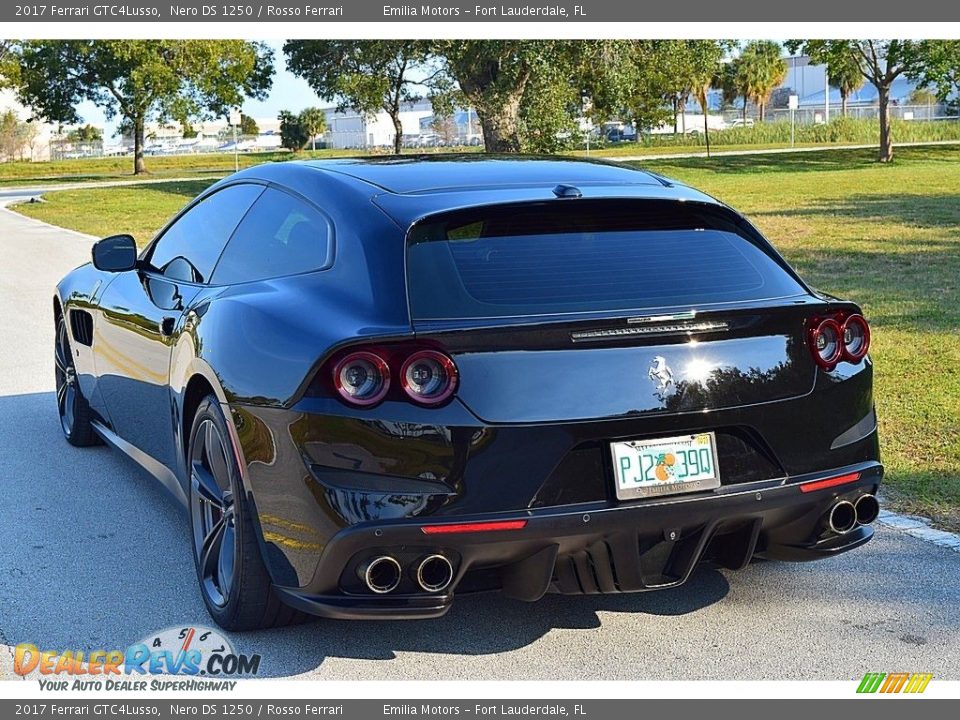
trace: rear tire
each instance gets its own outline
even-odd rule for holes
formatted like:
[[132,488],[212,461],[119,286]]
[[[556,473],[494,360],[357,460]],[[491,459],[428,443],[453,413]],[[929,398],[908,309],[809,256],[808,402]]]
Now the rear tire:
[[199,403],[189,436],[190,512],[194,557],[201,594],[211,616],[222,629],[234,631],[260,629],[286,625],[308,617],[281,602],[274,589],[260,551],[250,505],[244,493],[233,445],[224,414],[214,396],[209,395]]
[[81,390],[65,318],[62,314],[57,320],[55,346],[55,363],[56,395],[58,410],[61,426],[65,439],[74,446],[83,447],[99,444],[100,440],[92,425],[93,414]]

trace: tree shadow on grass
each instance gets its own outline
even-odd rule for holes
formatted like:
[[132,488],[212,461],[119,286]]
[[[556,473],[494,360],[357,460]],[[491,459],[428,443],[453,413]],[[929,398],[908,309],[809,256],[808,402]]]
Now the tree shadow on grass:
[[[768,216],[811,218],[834,218],[864,220],[869,222],[899,224],[922,228],[938,228],[944,230],[944,239],[960,239],[960,194],[909,194],[909,188],[904,188],[905,194],[892,195],[862,194],[851,195],[839,200],[831,200],[782,209],[753,212],[750,216],[756,218]],[[914,243],[919,246],[926,245],[926,240],[904,239],[904,243]],[[960,245],[957,252],[960,257]]]

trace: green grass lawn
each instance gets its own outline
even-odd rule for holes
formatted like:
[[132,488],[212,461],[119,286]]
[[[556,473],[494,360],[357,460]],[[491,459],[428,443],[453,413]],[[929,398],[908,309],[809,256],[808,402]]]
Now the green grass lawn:
[[[133,159],[129,156],[119,157],[83,158],[44,162],[14,162],[0,163],[0,186],[35,185],[54,183],[133,179]],[[218,177],[235,170],[235,159],[232,153],[208,153],[191,155],[171,156],[151,156],[144,159],[150,178],[198,176],[208,175]],[[271,161],[282,161],[294,159],[294,153],[283,151],[279,152],[240,154],[237,159],[241,168]],[[340,157],[355,154],[348,151],[322,150],[314,152],[308,151],[299,154],[296,158],[323,157]]]
[[133,235],[141,246],[147,243],[168,220],[191,199],[218,179],[213,178],[125,186],[56,191],[44,195],[47,202],[24,204],[15,207],[19,212],[43,221],[100,237],[113,234],[126,233]]
[[[898,149],[893,165],[876,165],[873,150],[650,161],[644,166],[696,186],[741,210],[761,229],[813,286],[860,302],[873,328],[872,354],[876,371],[876,399],[881,426],[882,453],[887,469],[886,499],[896,510],[926,514],[948,528],[960,529],[960,147]],[[211,180],[201,180],[136,187],[90,189],[49,193],[47,203],[20,206],[23,214],[96,235],[130,231],[142,242]]]
[[[332,150],[307,150],[297,153],[286,151],[255,153],[241,153],[235,158],[232,153],[203,153],[173,156],[149,156],[145,158],[147,176],[140,176],[150,179],[220,177],[234,171],[236,162],[241,169],[266,162],[353,157],[360,155],[384,155],[386,151],[365,152],[354,150]],[[133,156],[84,158],[43,162],[0,162],[0,187],[62,183],[125,180],[138,179],[133,173]],[[443,152],[443,148],[430,148],[416,151],[408,150],[407,153],[433,154]],[[459,148],[463,152],[479,152],[481,148]]]
[[[60,183],[126,180],[136,179],[132,171],[133,158],[127,157],[83,158],[45,162],[0,162],[0,187],[23,186],[41,186]],[[175,156],[150,156],[145,159],[149,179],[219,177],[235,170],[235,157],[229,152]],[[597,158],[639,157],[662,155],[704,153],[706,148],[695,139],[665,135],[643,143],[627,142],[571,151],[570,155]],[[387,154],[382,150],[367,152],[356,150],[309,150],[298,153],[286,151],[239,154],[239,167],[243,168],[266,162],[363,156]],[[791,148],[791,144],[775,134],[764,135],[758,132],[756,140],[741,132],[737,143],[718,141],[711,144],[711,152],[761,151]],[[815,148],[874,141],[869,138],[853,138],[840,141],[796,142],[795,148]],[[405,149],[404,154],[432,154],[446,152],[443,148]],[[451,148],[455,152],[481,152],[481,147]],[[956,134],[960,136],[959,122]]]

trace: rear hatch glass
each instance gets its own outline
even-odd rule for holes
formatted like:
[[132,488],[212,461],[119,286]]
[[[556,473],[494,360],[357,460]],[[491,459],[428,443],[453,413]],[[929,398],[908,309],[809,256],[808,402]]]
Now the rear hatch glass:
[[805,294],[804,288],[759,236],[736,215],[721,206],[671,200],[589,200],[579,199],[474,208],[430,217],[413,226],[408,234],[407,279],[411,310],[414,321],[493,318],[692,307],[782,298]]

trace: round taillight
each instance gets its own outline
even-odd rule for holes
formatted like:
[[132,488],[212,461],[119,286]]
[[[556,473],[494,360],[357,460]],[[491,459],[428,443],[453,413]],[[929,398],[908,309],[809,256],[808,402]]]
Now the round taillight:
[[357,351],[346,356],[334,367],[333,378],[334,384],[341,397],[349,403],[360,406],[370,406],[380,402],[387,393],[390,385],[390,377],[389,368],[385,360],[375,353],[367,351]]
[[817,364],[826,369],[832,369],[840,360],[844,352],[844,346],[842,341],[843,331],[840,325],[834,319],[824,319],[812,329],[810,339],[811,351]]
[[458,373],[453,360],[441,352],[433,350],[422,350],[414,353],[404,362],[400,374],[402,386],[407,395],[416,402],[429,405],[436,405],[448,399],[456,389],[458,378]]
[[863,359],[868,352],[870,341],[870,332],[868,324],[864,317],[858,314],[854,314],[846,318],[842,327],[842,332],[844,351],[844,358],[850,362],[856,363]]

